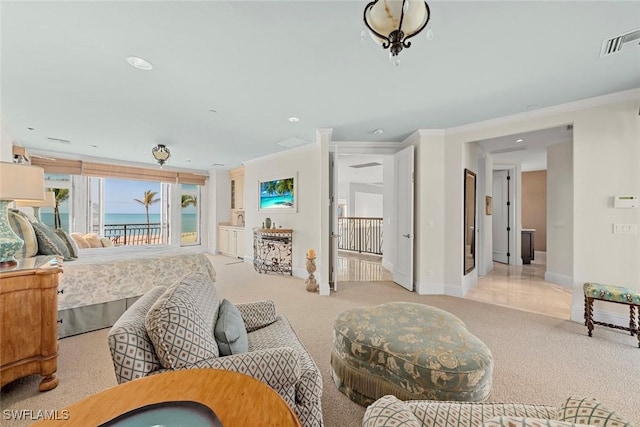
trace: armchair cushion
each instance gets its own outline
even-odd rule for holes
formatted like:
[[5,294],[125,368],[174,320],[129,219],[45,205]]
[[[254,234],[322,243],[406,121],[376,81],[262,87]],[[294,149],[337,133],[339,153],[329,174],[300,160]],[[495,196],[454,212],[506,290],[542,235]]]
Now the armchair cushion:
[[482,427],[578,427],[578,426],[582,427],[584,425],[548,419],[520,417],[502,416],[492,418],[483,423]]
[[557,415],[557,420],[578,424],[585,424],[603,427],[632,427],[631,423],[616,412],[609,409],[595,398],[583,398],[571,397],[559,407]]
[[207,293],[205,287],[210,287],[215,298],[215,288],[202,280],[208,280],[201,274],[192,274],[173,284],[157,300],[146,315],[145,326],[150,339],[155,349],[161,364],[164,368],[177,369],[190,365],[198,361],[218,357],[219,353],[218,347],[213,335],[213,327],[217,318],[218,304],[217,298],[207,302]]
[[264,300],[264,301],[236,304],[236,306],[240,312],[244,321],[247,332],[251,332],[264,327],[275,322],[277,320],[276,315],[275,303],[270,300]]
[[422,427],[422,424],[401,400],[392,395],[385,395],[376,401],[376,405],[370,405],[366,411],[363,420],[363,427],[393,426],[412,427]]
[[233,354],[247,353],[249,349],[248,338],[246,328],[240,312],[230,301],[224,298],[220,304],[218,318],[215,325],[214,334],[219,350],[220,356],[227,356]]

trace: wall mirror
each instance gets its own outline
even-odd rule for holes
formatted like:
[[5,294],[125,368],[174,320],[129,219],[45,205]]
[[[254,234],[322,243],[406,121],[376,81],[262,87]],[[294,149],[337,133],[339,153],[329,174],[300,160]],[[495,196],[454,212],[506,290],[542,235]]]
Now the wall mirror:
[[465,276],[475,268],[475,261],[476,225],[475,221],[476,203],[476,174],[466,168],[464,171],[464,272]]

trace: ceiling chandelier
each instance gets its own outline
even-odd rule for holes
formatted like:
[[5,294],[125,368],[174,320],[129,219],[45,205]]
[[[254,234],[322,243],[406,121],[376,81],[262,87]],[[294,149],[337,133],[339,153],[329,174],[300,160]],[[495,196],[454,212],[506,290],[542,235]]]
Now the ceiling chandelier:
[[[381,43],[383,48],[389,50],[391,60],[397,65],[399,64],[398,55],[403,49],[411,46],[410,38],[420,33],[428,24],[430,17],[430,9],[425,0],[374,0],[367,5],[364,10],[364,23],[375,40]],[[427,33],[428,38],[432,38],[430,28]]]
[[152,149],[152,154],[154,158],[159,164],[162,167],[170,157],[170,155],[171,155],[169,150],[166,146],[162,144],[158,144],[157,146]]

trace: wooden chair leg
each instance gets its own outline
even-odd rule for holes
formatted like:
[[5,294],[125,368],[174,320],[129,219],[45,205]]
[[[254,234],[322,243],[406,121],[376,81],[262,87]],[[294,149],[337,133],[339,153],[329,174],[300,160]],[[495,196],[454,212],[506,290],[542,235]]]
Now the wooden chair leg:
[[630,305],[630,320],[629,325],[630,335],[633,336],[636,332],[635,310],[635,305]]
[[586,325],[588,329],[588,336],[591,337],[594,326],[593,323],[593,298],[587,297],[585,295],[585,315]]

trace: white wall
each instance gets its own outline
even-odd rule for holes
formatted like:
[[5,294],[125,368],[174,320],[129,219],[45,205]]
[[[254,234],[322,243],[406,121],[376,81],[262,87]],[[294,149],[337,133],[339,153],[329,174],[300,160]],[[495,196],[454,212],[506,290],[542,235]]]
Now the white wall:
[[555,283],[571,287],[573,286],[573,243],[574,239],[573,232],[573,146],[572,141],[562,143],[547,147],[547,250],[545,280]]
[[396,236],[396,227],[394,213],[394,207],[396,203],[395,193],[393,189],[394,177],[394,165],[393,156],[383,156],[383,216],[384,220],[383,229],[383,258],[382,263],[383,267],[390,271],[393,271],[395,260]]
[[[261,226],[262,222],[268,217],[280,227],[293,229],[293,260],[294,276],[306,278],[306,254],[309,248],[314,248],[319,256],[321,252],[321,234],[318,226],[321,222],[320,191],[321,187],[320,170],[320,147],[317,143],[294,149],[288,150],[279,154],[245,162],[244,199],[246,232],[245,237],[246,256],[252,259],[253,237],[251,229]],[[297,213],[267,212],[258,212],[258,183],[260,179],[289,172],[297,172]]]
[[[640,169],[637,164],[640,157],[640,117],[638,113],[640,90],[634,90],[576,103],[553,107],[548,109],[448,130],[446,138],[446,227],[445,234],[446,270],[445,277],[448,285],[453,287],[448,292],[463,292],[461,276],[462,254],[460,247],[462,239],[462,193],[463,145],[474,141],[574,123],[573,146],[574,220],[573,257],[574,262],[573,273],[574,296],[572,306],[572,320],[583,321],[583,306],[582,283],[589,281],[623,284],[634,289],[640,289],[640,239],[638,235],[612,235],[612,222],[640,224],[640,209],[612,209],[611,197],[616,194],[640,194]],[[611,318],[615,320],[618,308],[596,305],[596,311],[608,311]]]
[[207,192],[208,198],[207,213],[208,211],[208,234],[208,252],[215,253],[219,252],[218,243],[218,226],[220,223],[227,224],[230,222],[231,196],[229,171],[211,169],[209,172],[209,177],[205,191]]
[[348,210],[351,216],[360,217],[383,217],[383,187],[359,183],[349,183],[349,203]]

